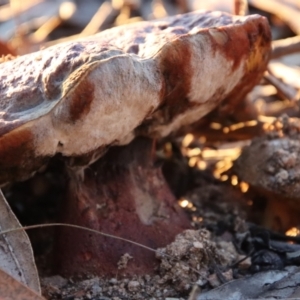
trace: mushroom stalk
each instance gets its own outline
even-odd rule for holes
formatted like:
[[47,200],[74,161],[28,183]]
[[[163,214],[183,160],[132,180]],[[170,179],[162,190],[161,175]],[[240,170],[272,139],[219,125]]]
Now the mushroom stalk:
[[[155,163],[152,153],[152,140],[144,138],[138,138],[128,145],[121,147],[113,147],[101,158],[84,171],[84,178],[71,175],[69,183],[68,199],[63,203],[62,220],[65,223],[75,224],[91,228],[134,241],[155,249],[162,247],[172,242],[177,234],[190,227],[190,223],[186,214],[178,205],[163,176],[160,166]],[[132,275],[153,273],[157,263],[155,253],[132,244],[92,234],[88,232],[66,228],[59,228],[58,234],[56,255],[58,271],[69,275],[91,273],[101,275],[112,275],[125,273]],[[118,263],[127,252],[132,258],[125,269],[118,269]]]

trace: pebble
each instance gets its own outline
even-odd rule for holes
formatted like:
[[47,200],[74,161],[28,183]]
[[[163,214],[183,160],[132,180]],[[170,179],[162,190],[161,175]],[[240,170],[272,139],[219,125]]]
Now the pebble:
[[138,291],[139,287],[140,287],[140,283],[137,281],[130,281],[128,284],[128,290],[132,292],[134,292]]

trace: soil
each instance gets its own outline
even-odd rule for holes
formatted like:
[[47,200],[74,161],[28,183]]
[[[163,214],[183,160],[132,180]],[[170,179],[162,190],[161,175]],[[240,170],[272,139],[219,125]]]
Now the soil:
[[[233,271],[230,266],[242,257],[235,248],[232,242],[232,235],[230,231],[232,227],[238,228],[240,223],[244,223],[240,217],[245,216],[247,207],[244,199],[240,202],[243,195],[235,189],[224,184],[211,184],[203,188],[197,188],[191,191],[186,195],[193,205],[186,209],[190,216],[191,224],[195,229],[185,231],[177,236],[174,242],[163,248],[157,249],[156,258],[161,262],[154,274],[149,275],[125,277],[116,273],[114,277],[106,278],[97,276],[81,279],[77,278],[67,279],[57,275],[53,277],[45,277],[42,281],[43,293],[47,299],[151,299],[187,299],[194,286],[207,290],[216,287],[225,282],[233,279]],[[134,257],[126,254],[120,258],[118,265],[119,270],[125,268],[130,264],[134,263]],[[204,173],[199,173],[198,179],[206,177]],[[211,230],[204,229],[205,227]]]
[[[194,284],[202,287],[209,286],[214,287],[219,286],[221,282],[216,271],[220,272],[222,277],[227,281],[233,279],[232,270],[221,271],[220,268],[224,269],[238,259],[238,255],[231,242],[221,242],[217,243],[212,241],[210,233],[204,229],[202,230],[187,230],[177,236],[174,242],[164,248],[161,248],[156,251],[156,256],[160,263],[158,270],[156,275],[134,276],[130,278],[125,278],[117,275],[112,278],[105,278],[93,277],[80,281],[75,281],[58,276],[47,277],[42,279],[42,283],[43,293],[47,299],[112,299],[116,300],[121,299],[187,299],[187,298]],[[119,266],[125,267],[133,258],[126,254],[119,260],[123,262]]]
[[[175,240],[164,248],[154,249],[157,266],[151,273],[126,275],[125,270],[135,264],[135,256],[126,252],[119,257],[114,275],[108,276],[64,276],[53,267],[54,243],[55,229],[40,229],[28,232],[32,242],[40,275],[43,294],[46,299],[76,300],[91,299],[97,300],[118,299],[169,299],[188,299],[196,288],[203,292],[208,291],[234,279],[238,279],[257,271],[281,268],[288,264],[282,253],[282,248],[270,247],[274,235],[265,228],[252,228],[246,220],[261,224],[266,219],[265,213],[276,209],[274,196],[270,202],[266,195],[258,192],[253,184],[247,192],[242,192],[239,185],[233,186],[228,180],[224,182],[213,177],[213,167],[208,167],[204,170],[188,166],[188,160],[179,153],[173,144],[173,155],[159,158],[158,163],[164,171],[164,175],[179,203],[188,215],[192,229],[186,230],[176,236]],[[59,214],[60,202],[64,201],[67,177],[59,157],[56,157],[47,168],[27,181],[7,187],[4,191],[6,196],[23,225],[55,222]],[[283,120],[282,132],[270,131],[262,138],[264,142],[288,136],[292,141],[297,134],[294,122]],[[282,156],[278,150],[271,161],[274,166],[282,166]],[[289,171],[293,165],[284,160],[284,164]],[[284,236],[280,236],[279,240],[284,240]]]
[[[54,229],[40,229],[28,232],[32,242],[41,279],[43,295],[47,299],[81,300],[88,299],[123,299],[187,299],[194,286],[198,286],[203,290],[209,290],[229,280],[235,279],[239,269],[246,267],[244,262],[232,268],[233,264],[244,256],[238,253],[233,243],[234,232],[243,231],[244,218],[248,209],[246,196],[238,190],[213,178],[208,170],[202,171],[187,167],[185,160],[181,158],[185,171],[181,174],[176,174],[178,180],[187,173],[191,174],[191,182],[184,190],[185,194],[180,199],[188,199],[189,205],[184,208],[188,215],[193,229],[187,230],[176,236],[175,241],[163,248],[154,249],[158,263],[157,269],[150,274],[127,276],[122,275],[122,271],[135,262],[135,258],[127,253],[120,257],[115,275],[107,277],[102,276],[64,277],[53,269],[53,252],[55,248],[53,242],[55,233]],[[45,171],[25,182],[16,184],[6,188],[5,192],[16,213],[24,225],[55,222],[58,214],[59,202],[63,201],[65,176],[59,158],[55,158]],[[24,200],[27,205],[20,201],[20,193],[26,196]],[[41,201],[47,198],[49,202]]]

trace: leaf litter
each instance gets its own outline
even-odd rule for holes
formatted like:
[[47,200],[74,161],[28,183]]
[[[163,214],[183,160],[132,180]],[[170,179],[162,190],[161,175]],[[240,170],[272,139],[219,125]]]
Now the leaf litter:
[[[26,285],[38,293],[40,293],[40,287],[39,278],[34,260],[33,253],[30,241],[24,229],[2,235],[0,235],[0,268],[19,281]],[[10,208],[1,191],[0,192],[0,231],[13,228],[21,228],[21,225]]]

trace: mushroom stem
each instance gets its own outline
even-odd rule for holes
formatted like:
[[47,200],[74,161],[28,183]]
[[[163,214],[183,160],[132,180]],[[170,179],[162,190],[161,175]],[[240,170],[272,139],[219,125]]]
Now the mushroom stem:
[[[152,145],[152,140],[144,138],[138,138],[126,147],[112,147],[102,158],[85,170],[83,181],[72,175],[69,184],[68,200],[64,204],[63,214],[62,218],[64,222],[88,227],[134,241],[155,249],[165,246],[174,240],[175,236],[183,230],[190,227],[188,218],[184,211],[180,209],[162,174],[160,166],[156,165],[151,155]],[[130,275],[152,273],[157,264],[154,253],[122,241],[118,241],[105,237],[101,237],[77,230],[70,230],[66,228],[60,228],[57,237],[57,263],[59,272],[70,275],[74,275],[91,273],[99,275],[113,275],[125,273]],[[127,252],[132,258],[125,269],[118,270],[118,262]]]

